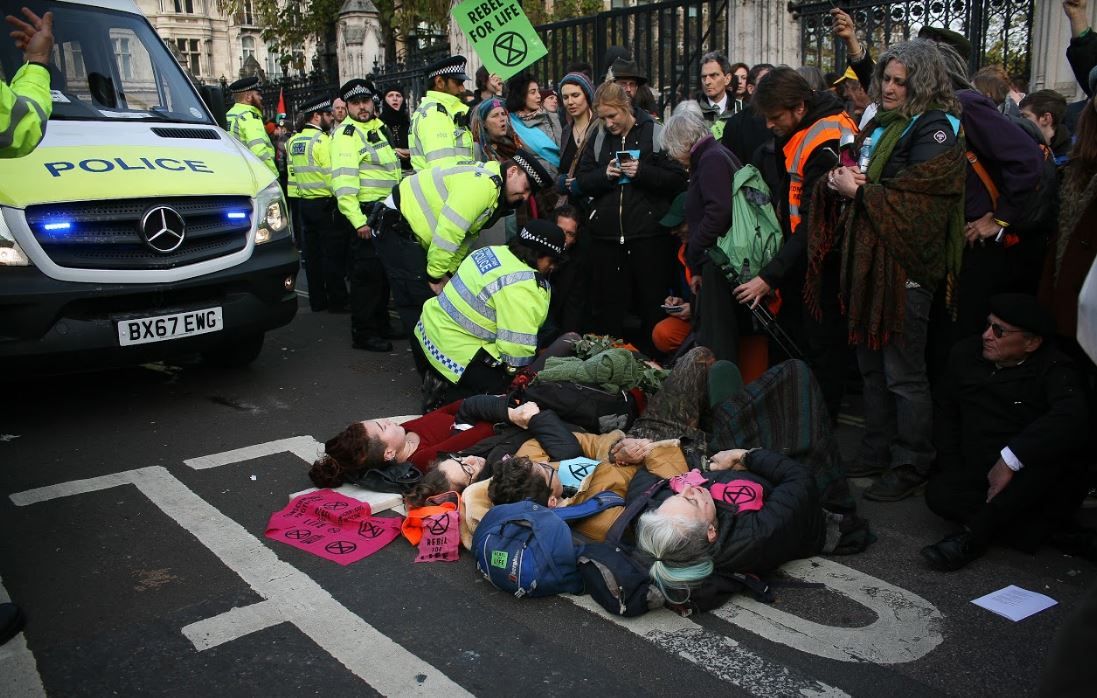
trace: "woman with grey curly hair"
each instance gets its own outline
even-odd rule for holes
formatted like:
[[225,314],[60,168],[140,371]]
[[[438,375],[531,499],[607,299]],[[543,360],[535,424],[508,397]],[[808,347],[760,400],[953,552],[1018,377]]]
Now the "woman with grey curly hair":
[[936,454],[932,442],[932,409],[925,357],[929,313],[937,287],[944,286],[947,304],[953,305],[953,290],[963,251],[963,197],[966,161],[958,136],[960,105],[938,46],[920,39],[894,45],[884,52],[874,70],[870,93],[881,107],[860,135],[861,166],[836,168],[829,176],[830,195],[821,195],[822,207],[813,203],[805,296],[810,309],[818,308],[818,268],[842,234],[842,294],[847,310],[850,340],[855,344],[864,386],[866,428],[855,472],[859,475],[883,474],[864,494],[867,499],[897,502],[923,487]]

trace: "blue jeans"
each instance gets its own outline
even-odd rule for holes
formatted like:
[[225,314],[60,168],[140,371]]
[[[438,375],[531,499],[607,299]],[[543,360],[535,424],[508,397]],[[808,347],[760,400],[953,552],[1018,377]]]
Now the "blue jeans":
[[863,345],[857,346],[857,358],[864,385],[864,402],[866,429],[861,445],[860,462],[867,465],[877,465],[887,469],[910,464],[922,475],[926,476],[935,457],[932,441],[933,408],[926,368],[925,355],[928,318],[932,302],[932,294],[922,288],[907,288],[903,332],[878,351]]

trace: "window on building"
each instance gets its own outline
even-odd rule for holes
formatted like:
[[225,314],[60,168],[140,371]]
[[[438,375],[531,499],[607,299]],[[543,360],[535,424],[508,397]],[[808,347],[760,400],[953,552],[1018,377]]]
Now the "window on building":
[[176,43],[183,66],[189,70],[193,76],[198,76],[202,74],[201,67],[201,60],[200,41],[196,39],[177,38]]
[[240,38],[241,48],[241,53],[242,65],[249,57],[254,58],[256,53],[254,37],[244,36]]
[[133,62],[133,57],[130,45],[130,39],[126,37],[113,37],[112,42],[115,56],[120,77],[124,80],[132,80],[134,77]]
[[256,25],[253,1],[247,0],[241,4],[241,8],[235,15],[235,21],[237,25],[246,26],[254,26]]
[[171,8],[177,13],[194,14],[196,5],[198,4],[198,0],[169,0]]
[[208,75],[212,76],[216,75],[214,68],[213,55],[213,44],[212,40],[205,40],[206,64]]
[[281,66],[279,54],[274,46],[268,45],[266,48],[266,64],[265,69],[268,79],[281,76]]

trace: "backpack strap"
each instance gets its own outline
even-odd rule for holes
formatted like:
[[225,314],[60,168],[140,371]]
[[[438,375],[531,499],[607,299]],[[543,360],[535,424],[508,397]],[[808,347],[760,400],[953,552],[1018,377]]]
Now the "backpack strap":
[[599,493],[587,501],[574,505],[552,509],[552,511],[564,521],[569,521],[589,517],[610,508],[618,506],[625,506],[625,500],[612,491],[605,491]]
[[[664,126],[658,122],[653,120],[654,125],[652,135],[652,153],[656,154],[660,153],[662,149],[660,137]],[[605,137],[605,130],[603,124],[597,131],[594,140],[594,145],[595,161],[600,156]]]
[[658,491],[668,484],[669,480],[661,479],[650,486],[637,498],[627,503],[624,510],[617,518],[608,531],[605,540],[607,544],[616,545],[621,542],[624,532],[634,519],[647,508],[649,502]]
[[976,154],[971,150],[966,150],[965,155],[969,163],[987,190],[991,198],[992,208],[996,209],[1000,194],[999,190],[985,167],[979,160]]

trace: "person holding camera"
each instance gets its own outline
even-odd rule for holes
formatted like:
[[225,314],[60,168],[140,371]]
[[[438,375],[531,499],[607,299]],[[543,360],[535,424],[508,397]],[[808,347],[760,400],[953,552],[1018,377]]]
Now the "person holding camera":
[[661,307],[672,278],[674,258],[673,244],[659,224],[675,196],[687,188],[687,176],[682,167],[664,154],[658,139],[662,128],[647,113],[635,108],[623,87],[615,83],[605,83],[598,88],[594,100],[595,110],[602,123],[594,134],[592,146],[583,152],[576,179],[579,191],[591,197],[593,211],[589,225],[591,268],[597,272],[592,279],[591,298],[592,330],[621,337],[626,313],[633,308],[642,320],[640,342],[649,349],[652,329],[665,315]]

